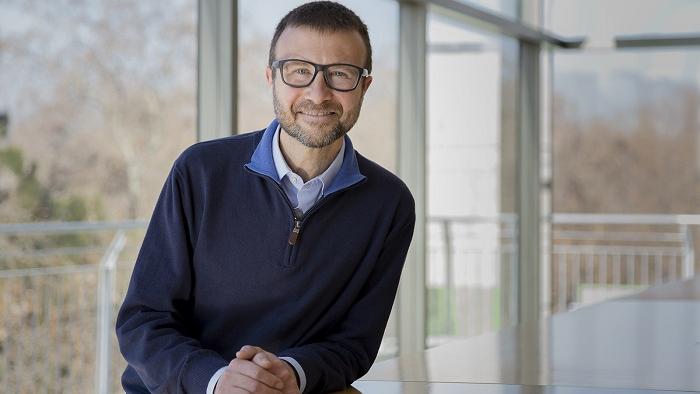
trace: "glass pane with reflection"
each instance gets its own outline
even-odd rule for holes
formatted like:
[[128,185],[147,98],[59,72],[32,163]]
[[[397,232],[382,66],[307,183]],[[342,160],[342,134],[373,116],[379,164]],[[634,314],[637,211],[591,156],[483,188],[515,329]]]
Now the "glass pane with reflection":
[[478,30],[465,21],[451,19],[435,11],[428,15],[428,164],[428,231],[427,236],[428,346],[433,346],[454,338],[475,335],[502,327],[514,319],[514,278],[517,261],[517,221],[515,187],[516,122],[515,118],[518,50],[517,41]]
[[554,58],[553,154],[553,203],[552,312],[564,312],[581,306],[640,291],[648,287],[693,277],[699,267],[694,253],[700,227],[700,116],[700,50],[693,48],[650,48],[629,50],[586,50],[574,52],[556,52]]
[[[184,148],[195,142],[196,108],[197,1],[189,0],[162,2],[87,0],[39,2],[35,1],[5,0],[0,3],[0,161],[0,369],[2,392],[91,392],[95,386],[97,310],[111,306],[114,313],[124,295],[135,257],[143,238],[145,226],[172,163]],[[117,350],[113,317],[106,332],[111,345],[110,391],[120,391],[119,378],[126,364]],[[97,269],[111,256],[115,257],[114,282],[104,282]],[[98,305],[98,291],[108,291],[98,283],[113,285],[104,302]]]

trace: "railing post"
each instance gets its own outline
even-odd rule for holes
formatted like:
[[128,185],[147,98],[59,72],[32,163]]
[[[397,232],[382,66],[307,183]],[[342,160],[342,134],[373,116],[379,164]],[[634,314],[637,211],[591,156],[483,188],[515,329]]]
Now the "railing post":
[[125,244],[126,239],[124,230],[120,230],[115,235],[106,252],[101,259],[98,270],[97,338],[96,355],[97,362],[95,383],[96,387],[95,393],[104,394],[109,393],[111,357],[111,335],[113,331],[112,324],[112,312],[113,302],[112,298],[115,282],[115,271],[117,259]]
[[694,252],[694,240],[692,235],[692,231],[688,225],[682,225],[682,229],[684,236],[684,263],[682,275],[682,279],[688,279],[694,277],[694,267],[695,263]]
[[445,248],[446,276],[446,311],[447,315],[446,317],[447,321],[446,334],[450,336],[455,334],[454,308],[454,304],[453,300],[456,295],[455,292],[453,268],[452,248],[450,226],[450,220],[442,220],[443,229],[443,233]]

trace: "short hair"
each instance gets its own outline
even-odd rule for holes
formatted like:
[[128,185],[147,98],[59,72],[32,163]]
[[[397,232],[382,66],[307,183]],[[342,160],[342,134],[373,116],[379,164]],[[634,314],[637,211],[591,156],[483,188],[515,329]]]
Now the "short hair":
[[367,26],[353,11],[342,5],[331,1],[314,1],[300,6],[289,12],[278,24],[271,42],[269,53],[269,66],[275,59],[275,47],[279,38],[285,29],[289,27],[309,27],[320,32],[357,31],[360,35],[364,43],[366,50],[366,61],[364,66],[371,74],[372,66],[372,51]]

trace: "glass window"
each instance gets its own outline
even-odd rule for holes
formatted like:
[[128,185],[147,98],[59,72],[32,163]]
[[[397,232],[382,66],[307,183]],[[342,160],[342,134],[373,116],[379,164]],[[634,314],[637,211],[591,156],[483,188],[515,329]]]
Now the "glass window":
[[693,0],[593,0],[545,0],[545,12],[548,28],[554,32],[566,36],[587,36],[587,45],[609,47],[615,35],[662,34],[681,34],[698,32],[698,15],[700,15],[700,2]]
[[700,48],[650,48],[630,50],[557,51],[554,56],[553,159],[553,210],[555,214],[553,229],[552,283],[553,311],[559,312],[637,291],[653,285],[692,277],[698,268],[694,252],[700,220],[700,141]]
[[458,0],[458,1],[486,9],[488,11],[497,13],[512,19],[519,19],[520,13],[521,0]]
[[428,140],[427,165],[428,189],[427,270],[428,308],[428,346],[433,346],[455,337],[474,335],[499,328],[513,319],[515,290],[514,270],[517,262],[517,214],[515,209],[516,103],[518,45],[516,40],[487,33],[432,11],[428,18]]
[[[8,0],[0,2],[0,201],[0,355],[0,382],[6,392],[87,392],[95,387],[97,311],[119,305],[143,236],[143,229],[175,157],[196,138],[196,1],[71,1],[35,2]],[[117,350],[112,321],[107,332],[111,345],[110,391],[117,391],[124,362]],[[109,255],[116,258],[115,282],[104,282],[98,271]],[[98,287],[108,292],[107,302],[97,304]]]

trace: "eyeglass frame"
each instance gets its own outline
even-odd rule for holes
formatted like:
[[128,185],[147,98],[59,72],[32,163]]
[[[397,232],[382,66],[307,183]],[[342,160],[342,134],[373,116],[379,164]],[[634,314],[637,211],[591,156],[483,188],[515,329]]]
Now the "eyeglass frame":
[[[280,70],[280,77],[285,85],[295,88],[304,88],[311,85],[319,72],[322,72],[326,86],[331,89],[342,92],[349,92],[354,90],[358,87],[361,80],[369,76],[369,71],[365,68],[360,67],[352,64],[344,63],[336,63],[323,65],[314,63],[307,60],[290,58],[292,59],[282,59],[273,61],[270,65],[271,68]],[[328,80],[327,69],[333,66],[349,66],[357,69],[361,71],[355,84],[352,89],[339,89],[331,86]],[[294,85],[287,82],[284,77],[284,74],[281,69],[285,63],[290,61],[295,61],[307,63],[313,66],[315,70],[313,75],[308,84],[304,85]]]

